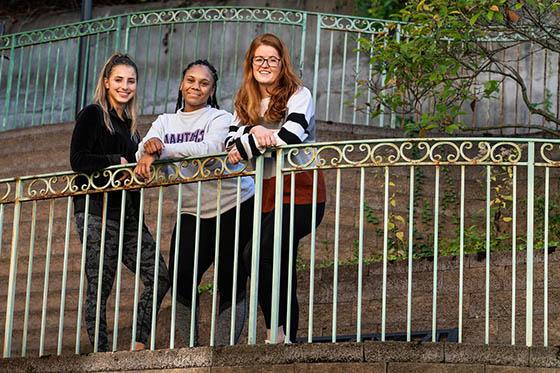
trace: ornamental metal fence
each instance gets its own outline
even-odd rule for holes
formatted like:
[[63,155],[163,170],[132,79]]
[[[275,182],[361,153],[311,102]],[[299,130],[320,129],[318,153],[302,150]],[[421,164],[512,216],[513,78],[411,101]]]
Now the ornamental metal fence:
[[[211,238],[199,234],[202,195],[214,190],[219,202],[221,187],[226,179],[237,179],[236,231],[240,222],[240,177],[249,176],[255,180],[252,243],[243,249],[237,238],[229,244],[241,258],[241,251],[250,277],[247,283],[248,319],[239,343],[262,343],[265,337],[258,299],[269,294],[259,291],[260,238],[265,234],[274,243],[271,315],[272,341],[279,323],[282,281],[299,284],[294,289],[300,302],[298,342],[385,340],[393,339],[414,340],[419,333],[436,342],[443,331],[456,330],[457,342],[522,344],[528,346],[557,344],[560,339],[553,322],[558,316],[558,266],[549,264],[560,260],[554,249],[560,244],[560,207],[557,171],[560,164],[560,142],[522,139],[480,139],[442,138],[347,141],[283,147],[240,168],[232,168],[221,154],[153,165],[151,180],[140,180],[133,172],[133,165],[115,166],[87,176],[68,172],[0,180],[0,263],[10,271],[3,273],[1,313],[4,357],[88,352],[97,350],[97,343],[90,347],[84,325],[85,262],[89,251],[76,232],[71,204],[78,195],[86,195],[86,220],[91,196],[116,192],[122,196],[139,190],[140,211],[137,219],[148,224],[156,242],[155,258],[180,244],[170,238],[174,223],[181,223],[182,201],[189,199],[196,208],[195,258],[200,243]],[[289,214],[290,236],[294,230],[295,193],[291,193],[287,208],[273,210],[275,233],[261,231],[264,157],[276,157],[276,196],[282,196],[285,184],[293,191],[297,174],[306,170],[313,175],[312,201],[317,202],[320,174],[326,179],[327,200],[322,223],[285,258],[281,257],[281,214]],[[171,290],[164,300],[159,316],[150,318],[149,348],[175,348],[181,346],[216,345],[218,309],[217,285],[226,265],[233,265],[234,274],[243,266],[240,258],[232,263],[218,263],[204,276],[200,287],[193,286],[192,305],[198,294],[200,311],[191,306],[190,335],[182,340],[176,338],[177,291]],[[127,350],[134,346],[139,305],[140,275],[132,275],[119,264],[107,308],[111,350]],[[232,344],[236,318],[234,310],[225,329]],[[103,197],[102,232],[107,228],[107,197]],[[193,195],[183,195],[182,183],[196,185]],[[313,223],[320,219],[316,202],[310,212]],[[311,155],[309,163],[299,164],[301,151]],[[281,280],[281,268],[288,268],[293,275]],[[121,227],[128,208],[123,202],[120,217]],[[122,254],[123,237],[122,229],[119,238],[119,259]],[[79,176],[88,178],[83,187],[75,182]],[[193,282],[198,277],[196,259],[193,265]],[[99,328],[100,310],[96,309],[96,334]],[[177,289],[177,277],[171,276],[172,289]],[[298,321],[287,315],[287,327]],[[133,254],[141,255],[142,245],[138,244]],[[218,218],[215,240],[220,243]],[[219,244],[215,245],[215,257],[219,257]],[[194,170],[186,176],[183,166]],[[282,197],[276,198],[276,206],[282,203]],[[154,285],[157,290],[157,263]],[[235,288],[235,275],[229,282]],[[106,246],[102,237],[100,251]]]
[[[368,60],[353,50],[358,36],[372,35],[385,27],[387,22],[368,19],[272,8],[200,7],[150,11],[134,13],[9,35],[0,37],[0,73],[2,129],[7,129],[72,120],[76,112],[91,99],[99,69],[113,51],[126,51],[134,57],[140,68],[139,85],[141,114],[155,114],[174,110],[181,71],[189,62],[199,58],[207,58],[216,66],[220,75],[218,94],[222,106],[232,109],[232,101],[240,81],[244,53],[253,38],[260,33],[273,32],[283,39],[289,47],[293,62],[308,86],[312,86],[315,94],[323,94],[316,89],[319,83],[313,73],[317,76],[321,56],[318,48],[321,35],[330,30],[329,63],[339,55],[347,58],[357,56],[351,66],[333,69],[330,64],[328,73],[329,79],[340,79],[342,84],[329,87],[326,102],[327,114],[334,111],[329,106],[329,101],[340,103],[340,119],[356,121],[356,112],[347,109],[347,100],[351,100],[356,90],[354,68],[367,72]],[[333,49],[333,34],[344,38],[344,48]],[[77,53],[82,48],[84,52],[83,60],[79,62]],[[362,113],[362,121],[367,117]]]

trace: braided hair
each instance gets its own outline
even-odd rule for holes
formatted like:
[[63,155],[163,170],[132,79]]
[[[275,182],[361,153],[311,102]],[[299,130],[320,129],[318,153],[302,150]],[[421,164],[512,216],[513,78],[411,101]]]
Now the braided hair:
[[213,65],[205,59],[200,59],[190,63],[183,71],[181,77],[181,81],[179,89],[178,94],[176,105],[176,111],[183,107],[183,97],[181,89],[182,82],[184,78],[186,73],[190,68],[194,66],[201,65],[207,67],[210,71],[212,75],[214,82],[214,91],[212,95],[208,99],[207,104],[214,108],[219,109],[216,94],[217,89],[218,75],[217,71]]

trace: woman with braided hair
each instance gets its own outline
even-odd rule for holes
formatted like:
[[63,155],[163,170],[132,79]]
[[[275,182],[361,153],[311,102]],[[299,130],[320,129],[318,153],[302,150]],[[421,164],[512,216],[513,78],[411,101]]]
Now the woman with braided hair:
[[[218,75],[214,67],[207,60],[198,60],[188,65],[182,75],[175,114],[161,114],[153,124],[142,142],[136,155],[138,162],[136,173],[145,178],[151,178],[150,168],[155,159],[201,156],[224,152],[224,142],[232,118],[231,114],[219,108],[216,98]],[[193,271],[197,268],[197,277],[194,282],[197,287],[204,273],[214,261],[216,229],[218,186],[217,181],[203,182],[204,191],[201,195],[199,223],[197,236],[197,183],[182,184],[182,207],[180,231],[174,230],[171,241],[170,260],[170,272],[177,268],[177,327],[186,344],[189,340],[193,293],[197,300],[197,289],[193,287]],[[229,319],[231,312],[235,254],[234,249],[236,220],[237,178],[221,179],[220,196],[220,217],[218,277],[218,288],[220,299],[216,345],[229,344]],[[252,220],[254,185],[251,177],[242,177],[239,230],[238,235],[240,249],[249,242],[252,230]],[[246,273],[240,261],[237,271],[235,342],[239,337],[244,324],[246,309]],[[182,165],[181,175],[193,175],[198,168],[191,165]],[[175,234],[180,236],[177,267],[174,267]],[[195,263],[196,236],[200,237],[198,244],[198,263]]]

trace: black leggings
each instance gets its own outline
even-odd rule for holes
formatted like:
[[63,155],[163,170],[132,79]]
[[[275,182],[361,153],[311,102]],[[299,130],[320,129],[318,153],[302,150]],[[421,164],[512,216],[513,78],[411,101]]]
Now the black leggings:
[[[234,270],[234,250],[236,218],[236,206],[221,215],[220,220],[220,238],[218,272],[218,290],[220,294],[220,310],[226,308],[231,304]],[[181,220],[179,250],[177,270],[177,301],[187,306],[191,307],[193,277],[193,270],[195,246],[196,222],[196,216],[188,214],[181,214]],[[199,245],[199,253],[197,271],[197,285],[199,284],[203,275],[214,261],[216,230],[216,217],[205,219],[200,218]],[[253,197],[240,204],[239,257],[240,259],[243,249],[251,238],[253,218]],[[237,300],[245,295],[247,275],[241,260],[238,265],[237,280]],[[176,226],[175,226],[170,244],[169,272],[171,281],[173,280]]]
[[[274,225],[274,210],[262,215],[259,279],[259,304],[264,316],[267,329],[271,328],[272,289],[273,267]],[[300,240],[311,232],[312,212],[312,205],[295,205],[294,217],[293,258],[291,294],[290,331],[285,330],[291,341],[295,341],[299,322],[299,307],[297,297],[297,280],[296,263],[298,245]],[[280,279],[279,326],[286,328],[287,294],[288,284],[289,250],[290,216],[290,205],[284,203],[282,217],[282,233]],[[324,213],[325,203],[318,203],[316,213],[316,227],[321,223]],[[250,271],[252,246],[247,246],[243,253],[247,271]]]

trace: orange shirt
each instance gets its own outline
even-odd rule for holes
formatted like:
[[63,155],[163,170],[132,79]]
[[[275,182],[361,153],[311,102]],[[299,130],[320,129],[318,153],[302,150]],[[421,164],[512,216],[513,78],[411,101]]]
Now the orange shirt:
[[[313,171],[311,170],[295,173],[295,205],[309,205],[313,203]],[[262,211],[264,213],[271,212],[275,206],[275,197],[276,177],[271,177],[273,178],[263,180],[263,188]],[[323,171],[318,170],[317,185],[317,203],[324,203],[326,200],[326,189]],[[284,175],[283,198],[283,204],[290,204],[291,194],[291,174]]]

